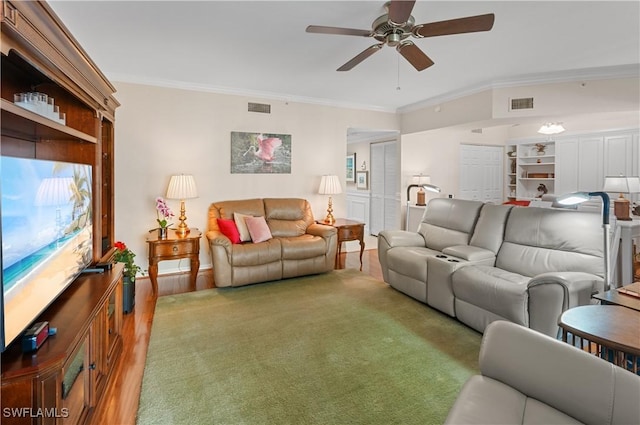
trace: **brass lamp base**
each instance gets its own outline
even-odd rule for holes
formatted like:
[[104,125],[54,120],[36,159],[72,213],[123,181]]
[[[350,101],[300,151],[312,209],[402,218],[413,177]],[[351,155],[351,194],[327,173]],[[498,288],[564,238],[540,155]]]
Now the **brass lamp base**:
[[614,214],[618,220],[627,221],[631,221],[632,219],[630,216],[630,201],[625,198],[621,197],[622,198],[617,198],[614,202]]
[[178,216],[179,221],[179,225],[178,226],[175,230],[176,236],[181,237],[183,237],[187,235],[190,231],[186,223],[186,216],[185,205],[184,201],[181,201],[180,214],[179,218]]
[[325,217],[324,222],[329,224],[333,224],[335,223],[335,219],[332,213],[333,212],[332,203],[332,199],[333,198],[329,197],[328,204],[327,212],[327,216]]

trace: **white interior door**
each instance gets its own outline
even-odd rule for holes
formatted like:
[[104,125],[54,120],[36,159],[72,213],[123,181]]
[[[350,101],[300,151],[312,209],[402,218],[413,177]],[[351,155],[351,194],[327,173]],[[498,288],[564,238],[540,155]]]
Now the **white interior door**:
[[400,207],[399,184],[398,144],[395,140],[390,142],[374,143],[370,146],[371,165],[370,186],[371,195],[370,214],[371,224],[370,231],[372,235],[376,235],[383,230],[387,230],[400,229]]
[[503,186],[504,148],[501,146],[491,146],[461,145],[460,150],[460,182],[459,195],[461,199],[477,200],[499,204],[503,203]]

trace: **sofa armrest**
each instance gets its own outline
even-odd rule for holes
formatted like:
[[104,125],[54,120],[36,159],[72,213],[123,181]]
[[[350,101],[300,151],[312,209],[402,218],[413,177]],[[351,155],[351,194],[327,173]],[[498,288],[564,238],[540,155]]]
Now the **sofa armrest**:
[[484,248],[468,245],[457,245],[459,246],[454,246],[443,249],[443,254],[452,256],[472,262],[480,262],[484,265],[494,265],[496,257],[494,252]]
[[384,230],[379,233],[377,238],[378,258],[380,263],[384,281],[388,283],[390,282],[389,278],[387,260],[387,251],[394,247],[405,246],[426,247],[426,243],[423,237],[420,233],[401,230]]
[[562,312],[573,307],[590,304],[592,294],[603,288],[603,279],[593,274],[582,272],[551,272],[537,275],[528,282],[529,304],[529,327],[552,337],[556,337],[559,329],[557,322]]
[[401,246],[408,246],[425,247],[426,245],[424,238],[420,233],[401,230],[384,230],[378,234],[378,245],[382,244],[389,248]]
[[[625,370],[565,343],[513,323],[499,320],[490,324],[484,334],[479,357],[480,370],[483,376],[501,382],[529,398],[534,399],[585,424],[640,423],[640,411],[636,401],[640,399],[640,378]],[[487,412],[487,400],[480,406],[469,404],[470,399],[457,399],[454,409],[464,406],[481,414]],[[505,410],[514,406],[493,398],[491,402],[495,409]],[[475,423],[490,423],[488,415],[483,422],[483,417],[476,417]],[[530,409],[529,415],[539,415],[540,410]],[[538,423],[551,423],[538,416]],[[536,422],[532,416],[530,423]]]
[[214,275],[214,283],[217,287],[230,286],[232,281],[232,244],[230,240],[219,231],[208,231],[206,234],[209,244],[211,258]]
[[333,226],[315,223],[313,223],[307,227],[306,233],[326,239],[330,238],[332,236],[337,234],[337,229]]

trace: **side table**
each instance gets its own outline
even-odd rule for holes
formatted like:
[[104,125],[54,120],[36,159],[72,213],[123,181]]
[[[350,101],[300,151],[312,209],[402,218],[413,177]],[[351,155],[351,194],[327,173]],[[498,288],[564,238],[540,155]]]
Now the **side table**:
[[149,246],[149,275],[152,285],[153,296],[157,296],[158,292],[158,285],[157,281],[158,269],[158,262],[165,260],[174,260],[186,258],[190,259],[190,287],[195,290],[196,285],[196,281],[200,263],[199,256],[201,232],[195,228],[191,228],[189,233],[185,236],[178,236],[174,230],[169,230],[168,234],[166,239],[159,239],[156,233],[147,237],[147,242]]
[[342,219],[336,219],[334,223],[327,223],[323,221],[316,221],[320,224],[329,225],[335,227],[337,230],[337,249],[335,263],[335,267],[337,268],[339,264],[339,260],[341,252],[342,242],[358,240],[360,245],[360,270],[362,270],[362,257],[365,246],[364,239],[364,223],[352,220]]
[[620,290],[634,292],[640,294],[640,282],[634,282],[633,284],[627,285],[620,288],[615,288],[605,292],[600,292],[592,296],[592,298],[600,300],[603,305],[620,305],[635,310],[640,314],[640,297],[626,294]]
[[[569,333],[575,338],[573,342],[577,347],[587,347],[589,352],[615,364],[634,373],[639,374],[640,370],[640,338],[638,332],[640,328],[640,312],[617,305],[585,305],[566,310],[559,319],[559,325],[562,331],[562,338],[563,342],[569,342]],[[579,341],[579,346],[574,343]]]

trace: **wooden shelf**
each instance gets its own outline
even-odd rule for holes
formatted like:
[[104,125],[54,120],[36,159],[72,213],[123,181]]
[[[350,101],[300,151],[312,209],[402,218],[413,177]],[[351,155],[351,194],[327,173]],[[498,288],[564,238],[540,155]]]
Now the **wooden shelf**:
[[62,140],[71,138],[90,143],[97,143],[97,138],[56,122],[26,109],[20,107],[5,99],[1,99],[2,121],[2,129],[3,135],[22,139],[35,141],[40,140]]

